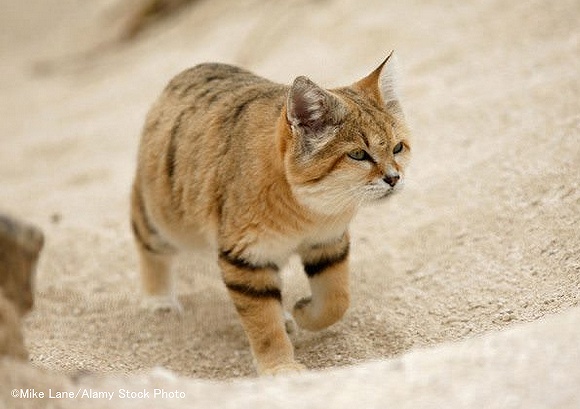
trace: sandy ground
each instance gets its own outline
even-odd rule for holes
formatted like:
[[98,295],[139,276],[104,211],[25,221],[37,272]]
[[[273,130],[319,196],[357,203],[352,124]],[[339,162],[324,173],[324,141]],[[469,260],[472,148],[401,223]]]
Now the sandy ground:
[[[580,7],[575,0],[512,2],[432,2],[420,0],[390,4],[377,0],[361,3],[348,1],[199,1],[125,44],[114,44],[128,11],[116,1],[10,0],[0,5],[0,113],[0,209],[41,226],[47,239],[38,274],[35,309],[26,320],[24,329],[33,367],[62,373],[135,374],[160,365],[188,378],[223,379],[254,375],[249,347],[211,255],[194,255],[179,262],[179,297],[185,308],[183,316],[149,314],[140,310],[137,265],[128,220],[128,196],[144,114],[169,78],[182,69],[204,61],[221,61],[242,65],[266,77],[286,83],[301,73],[328,87],[347,84],[368,73],[393,47],[398,54],[404,107],[414,134],[414,156],[405,191],[384,204],[363,209],[352,224],[352,308],[342,322],[318,334],[300,331],[293,336],[298,360],[315,369],[328,369],[373,360],[400,357],[409,351],[500,331],[521,322],[536,321],[578,306],[580,295],[580,29]],[[288,307],[307,292],[307,283],[295,260],[284,270],[284,294]]]

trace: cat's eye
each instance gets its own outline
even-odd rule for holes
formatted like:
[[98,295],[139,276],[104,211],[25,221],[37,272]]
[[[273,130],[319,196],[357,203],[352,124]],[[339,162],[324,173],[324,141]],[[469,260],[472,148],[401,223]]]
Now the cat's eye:
[[367,152],[362,149],[355,149],[347,154],[349,157],[357,161],[368,160],[370,157]]
[[393,149],[393,154],[396,154],[394,155],[401,153],[403,150],[404,146],[402,142],[400,142],[396,144]]

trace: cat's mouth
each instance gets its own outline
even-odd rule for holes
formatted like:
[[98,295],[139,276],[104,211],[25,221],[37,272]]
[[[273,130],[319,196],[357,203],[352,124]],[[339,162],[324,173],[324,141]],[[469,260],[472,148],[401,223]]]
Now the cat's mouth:
[[384,192],[378,197],[373,201],[378,202],[385,200],[397,192],[400,189],[392,188]]
[[386,188],[382,187],[379,189],[374,185],[367,194],[363,202],[372,203],[376,203],[385,200],[402,189],[402,185],[396,185],[398,186],[390,187]]
[[382,200],[387,198],[396,192],[395,189],[389,189],[388,191],[384,192],[384,194],[376,200]]

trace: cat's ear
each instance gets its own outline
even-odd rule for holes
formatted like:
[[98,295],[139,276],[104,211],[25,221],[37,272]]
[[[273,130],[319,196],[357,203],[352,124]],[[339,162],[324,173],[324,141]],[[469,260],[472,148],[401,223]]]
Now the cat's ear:
[[286,113],[288,122],[291,127],[295,129],[301,129],[301,133],[313,136],[320,135],[330,126],[334,126],[339,124],[343,118],[346,112],[345,108],[338,98],[317,85],[306,77],[300,76],[295,79],[288,92]]
[[396,71],[393,51],[387,56],[387,57],[371,74],[354,84],[355,88],[361,91],[378,102],[388,105],[398,104],[399,99],[398,95],[396,77]]

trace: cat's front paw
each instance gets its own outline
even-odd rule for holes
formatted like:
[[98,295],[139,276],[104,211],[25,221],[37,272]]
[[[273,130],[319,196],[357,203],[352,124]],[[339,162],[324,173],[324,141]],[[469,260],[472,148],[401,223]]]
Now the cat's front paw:
[[293,363],[289,363],[277,365],[270,368],[265,369],[260,372],[260,376],[274,376],[288,374],[303,372],[307,369],[304,365],[294,362]]
[[311,313],[312,305],[312,301],[311,297],[303,298],[296,302],[293,309],[293,317],[296,323],[302,328],[310,330],[314,330],[312,323],[312,311]]
[[348,307],[348,296],[336,296],[324,303],[318,302],[310,297],[300,299],[295,305],[293,311],[293,316],[296,322],[301,328],[312,331],[318,331],[328,327],[342,318]]
[[169,312],[181,315],[183,311],[183,309],[176,297],[172,296],[146,296],[141,303],[141,308],[154,313],[167,313]]

